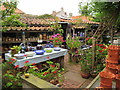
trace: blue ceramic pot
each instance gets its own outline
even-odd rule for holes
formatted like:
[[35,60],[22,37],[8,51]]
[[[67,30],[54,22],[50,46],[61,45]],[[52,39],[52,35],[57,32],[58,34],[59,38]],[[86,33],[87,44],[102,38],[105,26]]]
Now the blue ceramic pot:
[[36,55],[43,55],[45,51],[43,50],[37,50],[35,51]]

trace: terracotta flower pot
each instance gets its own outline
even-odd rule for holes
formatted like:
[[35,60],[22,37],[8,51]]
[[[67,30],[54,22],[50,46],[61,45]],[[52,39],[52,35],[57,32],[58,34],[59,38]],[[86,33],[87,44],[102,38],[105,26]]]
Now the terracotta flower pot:
[[109,59],[109,55],[108,58],[107,57],[106,62],[118,64],[118,60],[114,59]]
[[120,73],[120,66],[119,64],[117,68],[118,70]]
[[[105,70],[105,71],[100,72],[100,84],[105,85],[111,87],[112,87],[112,81],[115,77],[116,76],[112,73]],[[103,86],[102,85],[102,87],[103,87]]]
[[106,62],[106,67],[114,69],[117,69],[118,68],[118,64],[117,64]]
[[118,72],[118,70],[116,69],[114,69],[107,67],[106,66],[105,70],[114,74],[117,74]]
[[120,74],[117,74],[116,77],[116,88],[119,90],[120,90]]
[[100,83],[100,87],[103,87],[105,89],[103,90],[109,89],[107,90],[112,90],[112,85],[109,85]]
[[90,73],[82,72],[80,73],[83,78],[88,79],[90,77]]
[[120,56],[119,55],[119,51],[118,50],[114,50],[108,49],[108,55]]

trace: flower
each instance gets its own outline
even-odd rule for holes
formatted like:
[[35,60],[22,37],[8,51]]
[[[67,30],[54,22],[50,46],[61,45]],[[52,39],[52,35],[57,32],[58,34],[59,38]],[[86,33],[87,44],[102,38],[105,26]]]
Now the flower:
[[27,57],[27,55],[23,55],[26,57]]
[[18,65],[17,65],[13,68],[18,68],[20,66]]
[[53,73],[57,73],[57,71],[53,71]]
[[72,38],[74,37],[69,37],[66,41],[67,46],[71,49],[76,48],[80,48],[81,44],[80,39],[79,41],[79,37],[76,37]]
[[50,65],[51,67],[55,67],[55,65]]
[[13,58],[9,60],[15,61],[17,60]]
[[50,59],[50,57],[45,57],[48,59]]
[[30,61],[26,61],[23,63],[28,63]]
[[47,75],[48,73],[49,72],[44,72],[43,75]]
[[59,34],[52,35],[50,38],[51,41],[53,41],[53,44],[56,45],[62,45],[62,44],[64,41],[62,36],[58,33]]
[[37,63],[33,63],[30,65],[35,65]]
[[12,62],[7,62],[10,64],[12,64]]

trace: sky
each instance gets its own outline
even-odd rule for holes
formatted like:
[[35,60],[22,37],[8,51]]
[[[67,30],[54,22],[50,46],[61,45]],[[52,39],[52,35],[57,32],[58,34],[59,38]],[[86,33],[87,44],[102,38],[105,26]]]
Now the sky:
[[48,14],[52,14],[52,11],[56,11],[57,12],[61,10],[61,7],[63,7],[65,12],[67,12],[67,14],[72,13],[74,17],[75,16],[79,15],[78,11],[79,13],[79,6],[78,8],[79,2],[83,1],[81,2],[85,1],[84,2],[87,0],[18,0],[18,7],[17,5],[18,9],[19,9],[26,13],[27,14],[39,15]]

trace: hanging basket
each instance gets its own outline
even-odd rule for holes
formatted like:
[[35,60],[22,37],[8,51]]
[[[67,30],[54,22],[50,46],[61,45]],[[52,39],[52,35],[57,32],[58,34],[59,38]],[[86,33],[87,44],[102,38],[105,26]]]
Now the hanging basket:
[[112,87],[112,81],[115,77],[116,76],[112,73],[107,71],[102,71],[101,73],[100,71],[100,75],[101,79],[100,77],[100,83],[107,86]]
[[116,77],[116,88],[118,89],[119,88],[120,90],[120,74],[117,74]]

